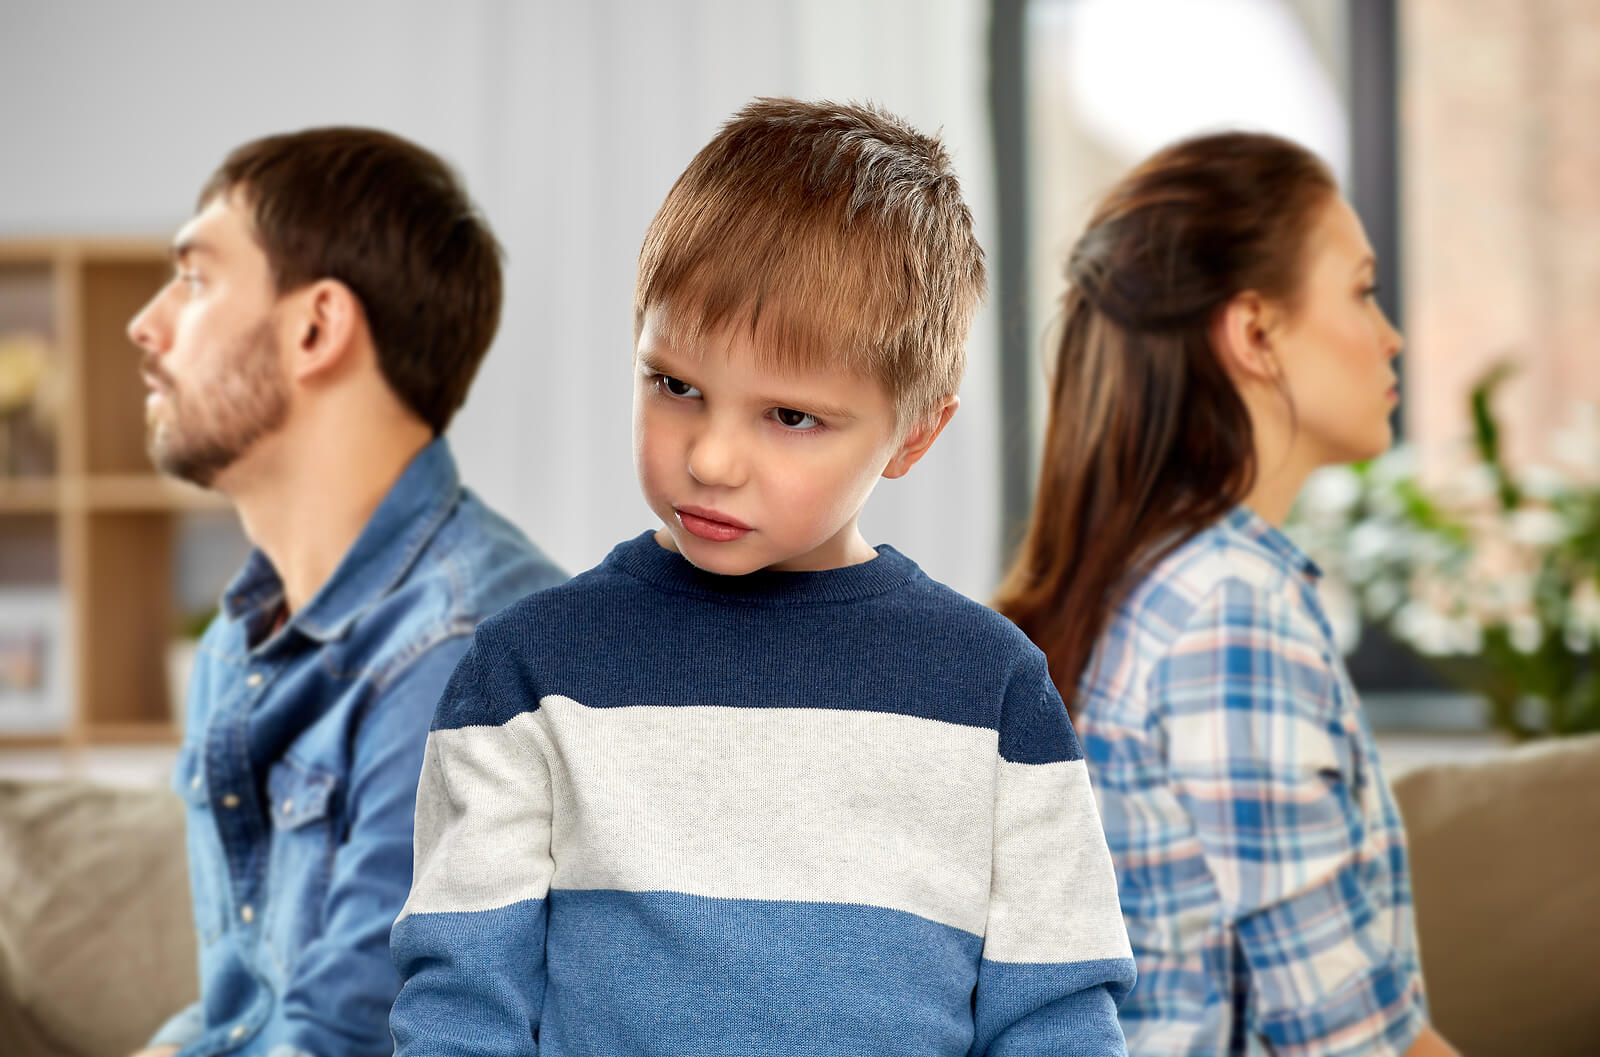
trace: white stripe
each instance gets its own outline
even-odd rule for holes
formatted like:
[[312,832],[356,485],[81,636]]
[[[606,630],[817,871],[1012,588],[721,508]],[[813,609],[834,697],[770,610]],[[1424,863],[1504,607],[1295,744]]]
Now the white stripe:
[[1132,957],[1121,913],[1113,868],[1083,760],[1045,764],[1000,763],[995,814],[994,881],[983,957],[990,960],[1017,963],[1046,963]]
[[981,936],[991,876],[993,791],[998,738],[994,731],[892,714],[825,709],[658,707],[590,708],[560,695],[503,725],[431,733],[418,800],[416,877],[406,912],[484,910],[546,895],[551,888],[678,892],[709,897],[860,904],[902,910]]
[[527,735],[533,717],[525,714],[500,727],[474,727],[434,731],[428,737],[417,797],[413,887],[400,917],[413,913],[486,910],[546,896],[553,867],[549,843],[551,798],[548,773],[539,749]]
[[590,708],[556,695],[540,702],[555,793],[553,888],[680,892],[708,897],[850,903],[898,909],[981,936],[990,877],[993,788],[998,737],[994,731],[893,714],[827,709],[672,707]]
[[998,961],[1044,962],[1130,956],[1108,855],[1082,761],[1032,766],[998,761],[996,732],[894,714],[823,709],[684,707],[593,708],[553,695],[501,727],[464,728],[430,734],[418,801],[416,879],[406,913],[484,910],[547,895],[550,888],[682,893],[733,899],[845,903],[901,910],[978,935],[988,933],[983,956]]

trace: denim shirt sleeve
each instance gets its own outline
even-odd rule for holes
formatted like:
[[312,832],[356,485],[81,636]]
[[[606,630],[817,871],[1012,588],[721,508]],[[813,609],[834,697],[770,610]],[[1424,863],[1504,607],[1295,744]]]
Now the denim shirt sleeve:
[[406,898],[411,883],[415,800],[427,733],[439,696],[470,640],[469,632],[454,633],[408,661],[400,671],[377,681],[364,717],[355,733],[347,803],[348,830],[333,859],[319,936],[300,953],[276,1014],[282,1021],[265,1035],[275,1043],[321,1057],[350,1053],[391,1052],[388,1013],[401,983],[389,953],[389,932]]
[[183,1047],[199,1038],[205,1031],[204,1009],[202,1003],[198,1000],[167,1019],[145,1045],[149,1048],[171,1046]]

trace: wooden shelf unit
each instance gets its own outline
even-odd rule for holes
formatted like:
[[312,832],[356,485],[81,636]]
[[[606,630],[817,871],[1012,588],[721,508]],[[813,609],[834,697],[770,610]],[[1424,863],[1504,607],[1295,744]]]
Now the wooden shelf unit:
[[[0,560],[0,588],[55,586],[63,600],[71,665],[66,687],[69,721],[61,732],[46,734],[0,732],[0,746],[172,743],[178,737],[169,702],[165,657],[182,620],[176,603],[179,520],[195,512],[227,510],[219,496],[162,478],[150,466],[145,448],[144,389],[139,370],[140,354],[125,335],[128,321],[171,275],[167,244],[153,240],[36,239],[0,242],[0,335],[18,328],[46,330],[62,392],[55,418],[53,472],[13,477],[0,465],[0,548],[14,557]],[[31,311],[16,306],[43,295],[48,307]],[[7,282],[27,294],[5,299]]]

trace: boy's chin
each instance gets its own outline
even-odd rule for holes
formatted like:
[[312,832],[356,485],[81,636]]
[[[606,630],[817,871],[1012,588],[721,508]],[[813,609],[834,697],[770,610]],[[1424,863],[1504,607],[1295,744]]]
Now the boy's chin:
[[717,575],[732,576],[746,575],[766,567],[768,563],[762,562],[760,556],[746,552],[742,553],[735,543],[720,543],[701,539],[681,528],[665,526],[655,532],[655,539],[659,545],[682,556],[701,571]]

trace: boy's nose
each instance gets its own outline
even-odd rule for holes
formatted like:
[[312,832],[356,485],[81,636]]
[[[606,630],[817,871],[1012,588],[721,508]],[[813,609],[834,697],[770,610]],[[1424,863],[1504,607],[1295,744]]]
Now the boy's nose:
[[691,476],[704,486],[735,487],[745,482],[745,461],[741,451],[741,440],[730,430],[713,426],[706,429],[695,438],[688,453],[688,469]]

